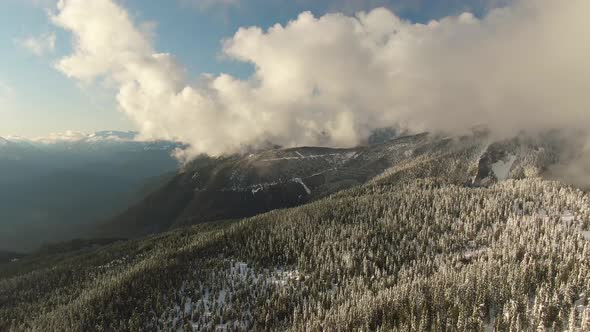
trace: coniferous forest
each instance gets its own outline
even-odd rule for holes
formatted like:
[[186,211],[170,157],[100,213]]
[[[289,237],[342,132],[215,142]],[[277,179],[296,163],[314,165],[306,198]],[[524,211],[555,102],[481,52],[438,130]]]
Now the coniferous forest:
[[115,241],[107,245],[87,246],[79,250],[36,254],[0,269],[0,330],[13,331],[285,331],[590,331],[590,196],[582,190],[534,176],[506,180],[483,186],[465,185],[464,179],[470,168],[467,157],[474,149],[403,161],[371,181],[294,208],[273,211],[250,218],[204,223],[130,241]]

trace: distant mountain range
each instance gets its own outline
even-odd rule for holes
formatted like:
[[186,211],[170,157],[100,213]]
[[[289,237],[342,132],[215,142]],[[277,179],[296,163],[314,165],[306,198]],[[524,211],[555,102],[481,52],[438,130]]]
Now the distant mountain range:
[[139,199],[176,171],[178,164],[171,154],[181,144],[165,141],[142,142],[135,139],[137,134],[133,132],[103,131],[91,134],[68,133],[35,139],[12,137],[0,138],[0,250],[31,250],[46,242],[65,240],[84,233],[84,226],[118,212]]

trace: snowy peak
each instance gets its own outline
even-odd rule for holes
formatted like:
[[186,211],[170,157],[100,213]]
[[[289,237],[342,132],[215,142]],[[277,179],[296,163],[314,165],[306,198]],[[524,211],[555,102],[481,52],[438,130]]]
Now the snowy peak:
[[95,133],[88,135],[87,140],[101,140],[124,141],[134,141],[139,133],[131,131],[123,131],[100,131]]
[[46,136],[32,138],[28,138],[17,136],[8,136],[0,137],[0,145],[12,143],[25,143],[37,145],[44,144],[46,145],[62,143],[99,142],[135,142],[139,133],[132,131],[99,131],[91,134],[73,131],[66,131],[59,133],[52,133]]
[[57,163],[64,158],[73,162],[85,160],[90,161],[104,160],[110,158],[128,158],[125,154],[131,153],[139,155],[146,155],[164,153],[170,155],[173,150],[183,146],[179,143],[167,141],[144,141],[136,140],[137,132],[111,131],[102,131],[90,134],[71,131],[56,133],[43,137],[31,139],[17,136],[5,136],[0,139],[0,160],[21,160],[31,162],[49,159],[53,160]]
[[0,147],[14,149],[26,149],[48,150],[53,151],[57,150],[84,151],[109,148],[138,151],[141,150],[172,150],[181,146],[179,143],[167,141],[143,141],[137,140],[138,133],[133,131],[101,131],[90,134],[72,131],[67,131],[62,133],[53,133],[44,137],[30,138],[32,139],[15,136],[10,136],[0,137]]
[[45,137],[41,137],[33,139],[33,142],[45,144],[68,143],[91,142],[127,142],[134,141],[138,133],[130,131],[126,132],[120,131],[101,131],[90,134],[72,131],[68,131],[61,133],[53,133]]

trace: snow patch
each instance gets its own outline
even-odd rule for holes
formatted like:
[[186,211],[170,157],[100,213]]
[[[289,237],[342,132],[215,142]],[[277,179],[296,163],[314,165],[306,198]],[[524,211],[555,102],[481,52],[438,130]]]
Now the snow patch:
[[[158,315],[158,322],[164,324],[166,330],[187,332],[184,328],[185,321],[193,331],[207,330],[218,331],[251,330],[255,319],[249,308],[242,303],[237,302],[236,298],[245,292],[248,296],[256,298],[260,295],[259,289],[272,292],[276,292],[292,283],[301,281],[302,276],[298,270],[288,269],[277,269],[257,271],[244,262],[232,260],[225,260],[224,264],[227,272],[219,271],[210,271],[206,279],[219,281],[215,287],[208,287],[206,282],[202,280],[185,280],[182,284],[168,309]],[[233,316],[227,321],[224,317],[224,312],[234,312]],[[235,315],[235,310],[242,308],[240,315]],[[194,269],[193,276],[203,272]]]
[[260,184],[259,184],[255,186],[251,189],[252,194],[254,195],[258,192],[264,189],[264,187]]
[[296,182],[302,185],[302,186],[308,195],[312,194],[311,193],[311,190],[309,188],[303,181],[301,178],[293,178],[292,181]]
[[562,214],[561,219],[564,222],[571,222],[575,221],[575,217],[573,213],[570,211],[566,211]]
[[503,181],[507,179],[513,164],[516,159],[516,155],[510,155],[507,161],[500,160],[493,164],[491,166],[493,172],[498,181]]
[[283,157],[264,159],[258,160],[261,162],[267,162],[287,160],[296,160],[309,159],[326,158],[330,157],[334,158],[341,159],[341,161],[345,161],[357,156],[357,152],[337,153],[332,153],[313,155],[309,155],[305,156],[297,152],[298,156]]
[[465,250],[463,253],[463,257],[466,259],[470,259],[475,258],[486,252],[489,249],[486,247],[479,247],[481,248],[471,249]]

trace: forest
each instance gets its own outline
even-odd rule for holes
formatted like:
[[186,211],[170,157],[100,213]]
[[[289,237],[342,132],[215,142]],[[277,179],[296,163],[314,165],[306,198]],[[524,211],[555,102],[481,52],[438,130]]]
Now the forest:
[[419,158],[399,165],[364,185],[351,188],[299,207],[273,211],[250,218],[212,222],[183,228],[137,240],[115,242],[101,247],[29,258],[0,268],[0,330],[121,331],[279,331],[586,331],[590,331],[590,197],[587,192],[563,184],[534,177],[499,182],[488,186],[469,186],[464,184],[465,164],[449,162],[457,155],[442,154],[432,158]]

